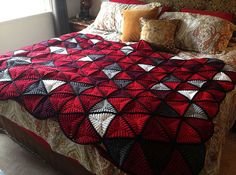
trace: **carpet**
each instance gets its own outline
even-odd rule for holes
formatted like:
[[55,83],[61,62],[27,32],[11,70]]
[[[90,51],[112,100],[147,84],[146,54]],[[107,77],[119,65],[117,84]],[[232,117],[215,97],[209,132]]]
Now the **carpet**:
[[[54,175],[61,175],[60,173],[55,170],[43,161],[38,156],[27,150],[12,140],[6,135],[2,133],[0,133],[0,169],[2,170],[5,175]],[[2,175],[1,172],[0,170],[0,173],[0,175]]]
[[225,144],[224,144],[222,156],[221,160],[220,175],[236,175],[236,165],[235,167],[236,159],[236,133],[230,133],[226,140]]
[[4,175],[3,171],[0,169],[0,175]]

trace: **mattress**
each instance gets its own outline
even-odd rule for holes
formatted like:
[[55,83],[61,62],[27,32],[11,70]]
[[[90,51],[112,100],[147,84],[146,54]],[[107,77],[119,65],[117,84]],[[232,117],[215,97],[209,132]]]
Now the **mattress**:
[[[30,114],[21,106],[17,102],[10,100],[5,101],[0,101],[0,115],[4,116],[10,120],[16,123],[20,126],[28,129],[44,139],[51,147],[52,150],[63,155],[79,161],[86,169],[98,175],[121,174],[125,174],[111,163],[101,156],[95,147],[90,145],[82,145],[76,144],[68,139],[62,132],[58,123],[56,119],[51,118],[47,120],[37,120]],[[220,107],[220,110],[217,117],[214,120],[215,128],[215,132],[212,138],[206,143],[207,147],[207,151],[205,160],[205,164],[204,168],[201,172],[201,174],[218,174],[219,170],[219,164],[221,153],[222,146],[226,135],[228,131],[233,124],[236,118],[233,114],[236,114],[236,88],[228,94],[227,95]],[[116,33],[100,31],[93,28],[93,24],[86,29],[80,33],[90,33],[102,36],[103,37],[108,40],[119,41],[120,34]],[[185,52],[181,52],[176,56],[188,58],[193,57],[199,57],[199,58],[203,56],[209,58],[224,58],[224,54],[216,55],[196,55],[195,53]]]

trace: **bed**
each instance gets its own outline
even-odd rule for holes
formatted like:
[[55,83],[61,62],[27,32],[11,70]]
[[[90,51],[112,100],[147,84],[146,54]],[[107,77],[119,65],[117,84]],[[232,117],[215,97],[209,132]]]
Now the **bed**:
[[[8,133],[40,154],[52,164],[66,174],[74,175],[79,174],[96,174],[100,175],[121,174],[219,174],[221,151],[225,136],[233,125],[236,118],[236,110],[235,67],[236,52],[234,47],[226,48],[231,51],[211,54],[183,51],[173,54],[176,50],[172,46],[167,48],[172,52],[154,51],[147,41],[119,43],[121,23],[116,21],[115,25],[120,30],[100,30],[96,22],[79,33],[71,33],[11,52],[1,56],[0,103],[0,126],[6,129]],[[205,3],[195,2],[176,2],[175,4],[158,1],[166,5],[173,6],[178,9],[185,7],[201,9],[221,10],[221,5],[216,1],[211,1],[215,6],[206,7]],[[83,125],[74,116],[82,113],[81,108],[85,109],[89,105],[87,113],[89,120]],[[176,20],[176,11],[160,16],[164,20]],[[185,118],[180,121],[191,120],[191,127],[183,124],[178,130],[178,118]],[[117,118],[125,113],[136,122],[124,123],[123,117]],[[224,9],[230,12],[236,11],[231,5],[232,1],[228,1]],[[81,95],[78,100],[64,94]],[[34,74],[35,68],[31,69],[31,65],[36,65],[38,74]],[[75,70],[79,74],[84,76],[77,77],[73,74]],[[102,27],[115,27],[106,23]],[[46,103],[48,96],[53,104]],[[167,139],[164,132],[168,132],[170,138]],[[159,116],[157,121],[157,117],[150,120],[150,116]],[[137,120],[133,118],[131,114],[136,114]],[[106,2],[105,7],[113,3]],[[101,119],[101,112],[106,119]],[[206,51],[210,48],[200,47]],[[81,101],[87,105],[80,106]],[[120,61],[120,56],[126,60]],[[172,100],[176,95],[178,100]],[[141,88],[143,95],[139,95]],[[144,131],[144,124],[148,129]],[[165,131],[161,125],[167,127]],[[84,126],[78,129],[77,125]],[[178,71],[174,72],[173,66]],[[138,132],[137,136],[131,135]],[[208,102],[202,102],[203,98]],[[144,157],[142,151],[146,151]],[[192,15],[190,19],[197,16]],[[56,64],[60,69],[55,68]],[[181,13],[180,18],[184,18]],[[191,72],[191,77],[187,72]],[[99,123],[99,119],[104,121]],[[170,151],[174,155],[169,155]],[[160,8],[156,11],[161,12]],[[92,76],[95,72],[96,76]]]

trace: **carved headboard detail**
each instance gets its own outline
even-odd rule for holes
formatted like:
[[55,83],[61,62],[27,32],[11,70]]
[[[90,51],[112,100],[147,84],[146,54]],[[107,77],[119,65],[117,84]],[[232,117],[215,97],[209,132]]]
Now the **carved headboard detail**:
[[173,9],[178,10],[182,8],[187,8],[203,10],[221,11],[228,12],[235,14],[236,14],[236,0],[142,0],[140,1],[149,2],[160,2],[161,4],[171,6]]

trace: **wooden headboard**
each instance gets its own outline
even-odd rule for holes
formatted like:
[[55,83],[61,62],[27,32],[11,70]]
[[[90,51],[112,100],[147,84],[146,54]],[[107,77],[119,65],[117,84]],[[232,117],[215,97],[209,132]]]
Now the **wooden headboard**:
[[142,0],[140,1],[149,2],[160,2],[161,4],[171,6],[173,9],[178,10],[182,8],[187,8],[203,10],[221,11],[228,12],[235,14],[236,14],[236,0]]

